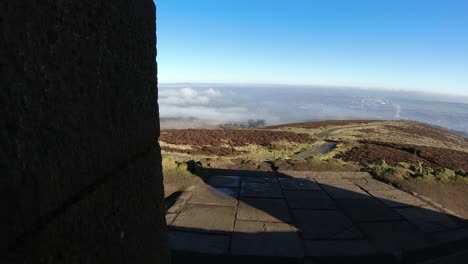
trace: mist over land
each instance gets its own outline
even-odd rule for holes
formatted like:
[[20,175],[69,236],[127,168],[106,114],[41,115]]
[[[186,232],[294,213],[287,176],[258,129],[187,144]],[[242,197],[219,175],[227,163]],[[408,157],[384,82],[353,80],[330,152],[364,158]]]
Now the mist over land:
[[269,86],[240,85],[190,84],[159,84],[159,100],[161,123],[161,128],[203,128],[216,127],[227,124],[248,124],[248,121],[263,121],[266,125],[321,120],[348,119],[374,119],[409,120],[421,122],[460,132],[466,136],[468,132],[468,97],[448,96],[415,92],[329,87]]

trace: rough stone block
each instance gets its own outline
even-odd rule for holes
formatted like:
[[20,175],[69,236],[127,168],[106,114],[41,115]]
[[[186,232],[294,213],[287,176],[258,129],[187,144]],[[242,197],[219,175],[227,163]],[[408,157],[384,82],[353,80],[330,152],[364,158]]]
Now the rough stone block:
[[158,108],[157,104],[155,10],[153,1],[111,2],[85,0],[81,1],[63,1],[45,0],[40,2],[2,1],[0,5],[2,54],[0,59],[2,66],[2,87],[0,108],[2,113],[2,151],[6,151],[1,161],[8,164],[2,172],[10,201],[9,216],[9,226],[2,234],[13,232],[9,237],[15,238],[33,229],[43,216],[57,210],[74,199],[75,195],[109,175],[114,174],[128,162],[150,149],[154,144],[159,132]]
[[1,177],[0,192],[7,197],[6,217],[0,226],[0,246],[2,253],[0,263],[169,263],[164,221],[161,158],[156,141],[159,134],[157,94],[156,39],[155,8],[153,2],[144,0],[128,1],[97,1],[91,0],[69,1],[43,0],[39,1],[0,1],[0,61],[2,73],[0,99]]
[[163,211],[162,196],[162,178],[155,173],[161,169],[157,160],[160,154],[156,150],[133,162],[114,175],[107,181],[89,190],[78,201],[43,225],[40,229],[26,237],[7,255],[8,260],[4,260],[5,255],[0,256],[0,263],[36,263],[40,260],[44,263],[125,263],[133,262],[142,263],[150,263],[154,261],[169,262],[168,253],[165,221]]

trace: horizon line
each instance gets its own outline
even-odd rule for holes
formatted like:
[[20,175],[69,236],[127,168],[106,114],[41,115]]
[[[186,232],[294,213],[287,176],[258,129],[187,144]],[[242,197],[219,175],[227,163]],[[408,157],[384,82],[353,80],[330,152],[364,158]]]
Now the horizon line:
[[367,90],[396,92],[418,93],[422,94],[438,96],[457,97],[461,97],[468,100],[468,95],[456,93],[443,93],[431,91],[424,91],[411,89],[399,88],[377,87],[352,86],[348,85],[334,85],[326,84],[328,85],[314,84],[291,84],[269,83],[245,83],[241,82],[237,83],[227,82],[160,82],[157,84],[168,85],[226,85],[249,86],[270,86],[268,87],[283,86],[309,88],[325,88],[344,89]]

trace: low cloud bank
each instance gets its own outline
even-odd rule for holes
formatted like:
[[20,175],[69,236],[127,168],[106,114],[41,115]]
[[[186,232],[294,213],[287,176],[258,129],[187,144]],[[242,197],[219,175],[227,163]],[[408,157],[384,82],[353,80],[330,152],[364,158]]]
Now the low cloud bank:
[[268,125],[283,123],[335,119],[381,119],[412,120],[436,125],[468,133],[468,104],[445,102],[440,102],[438,97],[432,97],[422,94],[388,91],[380,91],[353,89],[314,88],[297,88],[287,87],[281,88],[211,85],[184,86],[180,85],[160,85],[159,94],[161,128],[216,127],[223,124],[243,123],[253,120],[263,120]]

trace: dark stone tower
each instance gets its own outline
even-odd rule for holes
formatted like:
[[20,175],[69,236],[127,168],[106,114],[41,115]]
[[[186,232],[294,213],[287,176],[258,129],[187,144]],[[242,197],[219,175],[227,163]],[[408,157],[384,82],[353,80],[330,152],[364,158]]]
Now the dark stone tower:
[[163,208],[163,191],[160,150],[157,142],[159,123],[157,100],[155,8],[152,0],[115,0],[111,1],[93,0],[16,0],[0,2],[0,105],[1,113],[0,124],[1,200],[2,208],[0,245],[2,249],[0,263],[169,263],[169,257]]

